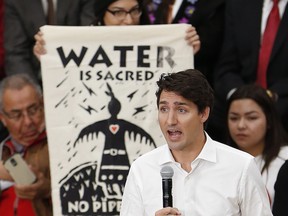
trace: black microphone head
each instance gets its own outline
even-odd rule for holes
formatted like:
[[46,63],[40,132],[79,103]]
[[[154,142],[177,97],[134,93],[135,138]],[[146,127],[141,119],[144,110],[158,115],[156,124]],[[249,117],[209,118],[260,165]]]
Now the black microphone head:
[[171,179],[173,177],[174,173],[173,169],[169,166],[165,166],[163,167],[162,168],[160,172],[162,177],[162,179]]

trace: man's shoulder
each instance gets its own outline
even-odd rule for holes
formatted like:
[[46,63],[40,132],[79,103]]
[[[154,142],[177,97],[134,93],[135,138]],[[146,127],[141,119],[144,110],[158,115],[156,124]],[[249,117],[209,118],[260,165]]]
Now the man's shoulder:
[[157,146],[156,148],[142,155],[140,158],[142,157],[146,158],[144,157],[151,157],[155,156],[159,154],[163,154],[163,151],[167,151],[165,150],[169,149],[167,144],[165,144],[163,145]]
[[221,158],[229,160],[231,160],[231,162],[236,161],[234,162],[240,161],[241,162],[247,161],[251,161],[254,157],[246,152],[243,151],[230,146],[226,144],[221,143],[216,141],[213,141],[216,148],[217,155],[221,160]]
[[169,149],[167,144],[163,144],[165,145],[161,145],[154,149],[142,155],[135,160],[134,163],[143,163],[155,161],[161,159]]
[[217,156],[230,157],[242,158],[246,158],[246,159],[250,160],[254,158],[253,156],[243,151],[230,146],[227,144],[222,143],[212,139],[206,132],[207,142],[208,144],[213,146],[213,148],[215,148]]

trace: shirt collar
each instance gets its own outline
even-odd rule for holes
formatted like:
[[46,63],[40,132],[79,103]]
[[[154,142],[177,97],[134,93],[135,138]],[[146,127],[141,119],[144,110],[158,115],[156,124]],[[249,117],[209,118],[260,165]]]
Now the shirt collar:
[[209,135],[205,132],[206,141],[198,157],[194,160],[201,159],[208,161],[213,162],[215,163],[217,159],[217,153],[215,143],[214,143],[215,141],[211,139]]
[[12,138],[11,141],[14,147],[15,152],[20,153],[24,152],[25,147],[24,146],[20,144]]
[[[9,136],[7,140],[6,138],[4,145],[6,145],[10,150],[11,154],[14,154],[15,152],[20,153],[26,153],[24,152],[28,149],[22,145],[14,140],[9,134]],[[47,136],[45,128],[39,135],[35,141],[28,146],[28,148],[32,146],[32,145],[36,145],[43,141],[47,139]]]
[[168,144],[167,144],[162,147],[163,149],[163,156],[159,158],[159,165],[163,165],[168,163],[172,163],[175,162],[174,158],[169,148]]

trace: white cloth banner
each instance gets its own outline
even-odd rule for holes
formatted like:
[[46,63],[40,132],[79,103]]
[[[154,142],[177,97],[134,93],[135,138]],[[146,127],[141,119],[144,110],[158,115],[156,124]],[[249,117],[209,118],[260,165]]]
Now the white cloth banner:
[[47,53],[41,57],[46,124],[48,137],[51,170],[53,210],[55,216],[64,215],[119,215],[121,200],[126,179],[131,163],[139,156],[165,142],[157,122],[156,83],[162,73],[168,73],[193,68],[193,51],[185,40],[186,30],[189,25],[183,24],[169,25],[89,27],[42,26],[41,30],[44,35]]

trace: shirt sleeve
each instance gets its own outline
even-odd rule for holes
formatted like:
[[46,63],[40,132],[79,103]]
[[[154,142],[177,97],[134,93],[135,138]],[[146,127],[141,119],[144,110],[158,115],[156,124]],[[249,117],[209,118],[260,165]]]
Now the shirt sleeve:
[[260,174],[259,170],[256,165],[254,159],[251,159],[243,172],[239,188],[239,193],[240,197],[239,199],[241,215],[244,216],[272,216],[272,214],[268,196],[268,194]]

